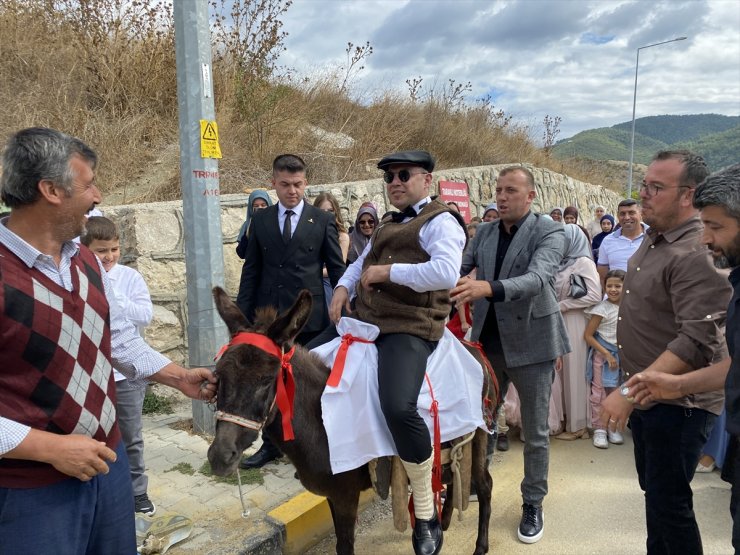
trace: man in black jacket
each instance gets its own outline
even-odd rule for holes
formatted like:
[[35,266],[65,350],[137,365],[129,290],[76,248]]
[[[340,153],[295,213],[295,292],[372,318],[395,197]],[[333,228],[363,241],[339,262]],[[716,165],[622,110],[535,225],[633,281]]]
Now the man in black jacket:
[[[330,324],[322,281],[322,270],[325,265],[333,288],[344,272],[345,265],[338,242],[338,233],[333,214],[314,207],[304,201],[304,195],[307,184],[305,163],[299,156],[284,154],[274,159],[272,183],[279,200],[278,204],[256,212],[253,217],[252,229],[243,266],[237,304],[248,320],[253,321],[256,308],[274,306],[281,312],[291,307],[301,289],[307,289],[313,294],[313,306],[311,316],[296,340],[298,344],[305,344]],[[241,463],[243,468],[259,467],[280,456],[279,451],[266,441],[258,452]]]

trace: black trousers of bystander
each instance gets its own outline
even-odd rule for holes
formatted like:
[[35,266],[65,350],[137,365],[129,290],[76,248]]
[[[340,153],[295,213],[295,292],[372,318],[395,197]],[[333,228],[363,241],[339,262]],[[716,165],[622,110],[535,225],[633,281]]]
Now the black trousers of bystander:
[[699,555],[703,553],[701,538],[693,508],[693,494],[690,483],[693,478],[701,453],[716,419],[716,415],[700,409],[691,409],[673,405],[659,404],[648,410],[634,410],[629,418],[633,437],[636,467],[640,487],[645,493],[648,555]]

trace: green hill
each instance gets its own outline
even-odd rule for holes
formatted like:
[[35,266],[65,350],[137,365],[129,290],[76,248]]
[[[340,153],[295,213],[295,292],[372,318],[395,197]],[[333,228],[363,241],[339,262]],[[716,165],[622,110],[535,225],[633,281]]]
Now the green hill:
[[740,162],[740,124],[723,132],[709,135],[701,138],[695,141],[691,141],[676,143],[674,146],[678,148],[686,148],[692,151],[702,154],[710,168],[715,170],[729,166]]
[[[635,121],[635,131],[641,135],[652,138],[670,145],[682,142],[693,141],[706,136],[722,132],[740,125],[740,116],[736,117],[725,116],[716,114],[700,114],[696,115],[672,115],[652,116],[640,118]],[[631,133],[631,122],[625,122],[612,127]]]
[[[658,150],[672,148],[688,148],[704,156],[711,169],[715,171],[733,163],[737,163],[740,144],[740,117],[725,116],[714,114],[679,116],[653,116],[637,119],[635,123],[635,142],[634,159],[636,163],[648,164],[652,157]],[[611,127],[583,131],[570,138],[558,142],[554,148],[555,156],[561,159],[582,158],[597,160],[629,160],[631,122],[624,122]]]

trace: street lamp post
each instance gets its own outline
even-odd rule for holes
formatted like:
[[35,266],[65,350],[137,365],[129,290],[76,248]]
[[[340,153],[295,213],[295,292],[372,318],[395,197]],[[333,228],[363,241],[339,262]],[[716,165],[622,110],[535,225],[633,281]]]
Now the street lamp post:
[[633,175],[634,144],[635,134],[636,97],[637,91],[637,83],[639,64],[639,56],[640,50],[648,48],[673,42],[685,40],[687,37],[683,36],[669,40],[643,46],[637,48],[635,73],[635,77],[633,99],[633,108],[631,130],[630,156],[628,173],[627,198],[631,198],[632,191]]

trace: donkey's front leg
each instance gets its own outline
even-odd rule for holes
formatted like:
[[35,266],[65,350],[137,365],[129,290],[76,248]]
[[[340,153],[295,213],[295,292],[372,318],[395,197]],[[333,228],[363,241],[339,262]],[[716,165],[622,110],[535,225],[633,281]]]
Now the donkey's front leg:
[[493,481],[488,468],[486,454],[488,439],[488,434],[478,428],[473,441],[473,447],[471,475],[477,493],[479,506],[478,533],[474,555],[483,555],[489,551],[489,527],[491,512],[492,489]]
[[331,512],[337,539],[336,548],[337,555],[354,555],[355,526],[357,518],[360,492],[358,491],[346,491],[334,496],[328,500]]

